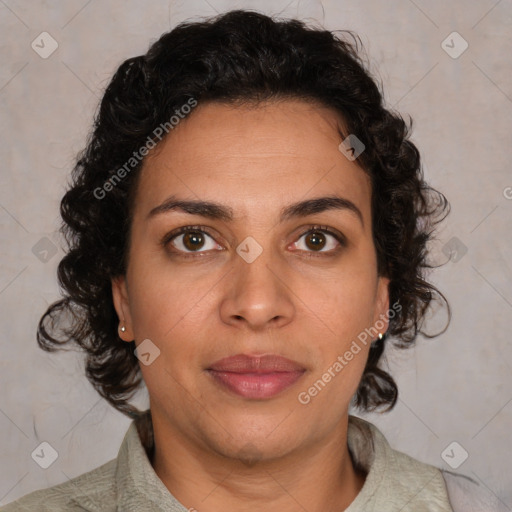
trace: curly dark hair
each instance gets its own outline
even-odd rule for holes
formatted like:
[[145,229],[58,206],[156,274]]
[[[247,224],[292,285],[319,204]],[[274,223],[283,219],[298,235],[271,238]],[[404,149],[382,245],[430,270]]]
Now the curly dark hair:
[[387,335],[392,336],[396,347],[410,347],[419,333],[431,337],[420,329],[431,301],[439,297],[450,308],[443,294],[426,281],[425,270],[434,266],[427,262],[427,243],[432,237],[435,225],[446,217],[450,208],[445,196],[424,182],[418,149],[408,138],[413,122],[408,127],[400,115],[385,108],[382,94],[361,57],[362,44],[359,37],[349,30],[332,32],[292,19],[284,20],[245,10],[234,10],[206,20],[182,23],[153,43],[146,54],[125,60],[116,71],[105,92],[85,149],[79,155],[71,176],[71,183],[61,202],[62,232],[69,247],[58,268],[58,277],[64,298],[53,303],[40,319],[37,336],[39,346],[48,351],[62,349],[65,344],[76,343],[86,354],[86,376],[98,392],[118,410],[132,418],[140,418],[144,414],[129,402],[142,382],[139,363],[131,344],[122,341],[118,334],[118,320],[112,297],[111,278],[125,274],[135,193],[143,159],[108,191],[105,185],[134,154],[150,140],[156,145],[155,127],[167,122],[176,110],[194,98],[198,102],[215,101],[233,104],[251,104],[274,99],[301,99],[325,106],[340,114],[350,134],[355,134],[367,148],[355,161],[372,180],[372,228],[379,274],[389,278],[390,304],[400,303],[401,308],[389,321],[389,328],[383,339],[372,346],[353,404],[362,411],[391,410],[397,401],[398,391],[393,378],[379,366]]

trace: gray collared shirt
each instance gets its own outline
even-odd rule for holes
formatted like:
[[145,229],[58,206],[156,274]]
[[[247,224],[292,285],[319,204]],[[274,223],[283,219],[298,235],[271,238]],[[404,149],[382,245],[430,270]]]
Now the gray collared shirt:
[[[449,473],[419,461],[391,448],[384,436],[373,424],[354,416],[349,416],[348,431],[348,446],[354,462],[367,473],[363,488],[345,512],[420,512],[424,511],[443,512],[482,512],[506,510],[493,495],[484,493],[478,485],[464,477]],[[125,435],[116,458],[93,470],[64,483],[46,489],[35,491],[2,508],[3,512],[43,511],[132,512],[188,512],[188,508],[176,500],[156,474],[148,457],[151,445],[142,442],[134,420]],[[205,502],[205,512],[209,508]]]

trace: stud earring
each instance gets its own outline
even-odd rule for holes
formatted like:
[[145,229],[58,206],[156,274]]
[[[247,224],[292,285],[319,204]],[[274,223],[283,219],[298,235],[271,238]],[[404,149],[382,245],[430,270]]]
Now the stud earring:
[[126,331],[126,327],[124,325],[120,327],[121,332],[125,333],[124,332]]
[[371,342],[371,346],[373,347],[377,346],[377,345],[383,338],[383,334],[379,332],[378,335],[378,339],[376,339]]

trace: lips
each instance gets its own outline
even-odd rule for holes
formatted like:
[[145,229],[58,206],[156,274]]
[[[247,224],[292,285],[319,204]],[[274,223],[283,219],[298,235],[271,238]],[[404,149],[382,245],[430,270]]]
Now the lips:
[[271,355],[253,356],[241,354],[222,359],[212,364],[208,369],[221,372],[244,373],[261,373],[284,372],[304,371],[306,369],[298,363],[283,357],[275,355]]
[[224,389],[244,398],[257,399],[267,399],[277,395],[297,382],[306,370],[303,366],[296,362],[280,356],[274,355],[251,356],[243,354],[233,356],[219,360],[207,368],[207,373]]

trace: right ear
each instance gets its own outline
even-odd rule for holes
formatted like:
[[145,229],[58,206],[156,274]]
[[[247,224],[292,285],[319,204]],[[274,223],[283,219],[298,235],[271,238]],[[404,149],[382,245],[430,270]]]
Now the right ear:
[[[113,300],[116,311],[119,318],[119,322],[118,333],[121,339],[128,342],[133,341],[134,337],[132,323],[131,311],[130,311],[128,290],[127,289],[125,276],[117,276],[111,279]],[[121,327],[125,327],[125,332],[121,331]]]

